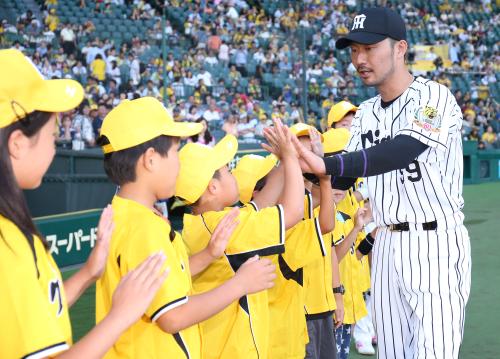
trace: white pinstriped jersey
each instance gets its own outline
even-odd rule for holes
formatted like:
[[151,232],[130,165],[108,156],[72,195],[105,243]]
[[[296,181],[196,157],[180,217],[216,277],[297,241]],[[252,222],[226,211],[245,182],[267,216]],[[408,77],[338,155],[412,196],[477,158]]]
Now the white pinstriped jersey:
[[385,226],[402,222],[423,223],[447,217],[462,210],[464,202],[462,196],[463,156],[461,134],[462,114],[456,100],[448,88],[431,80],[418,77],[401,96],[386,108],[382,108],[380,95],[363,102],[357,111],[351,129],[351,138],[345,150],[352,151],[366,149],[399,135],[408,135],[430,146],[403,170],[397,170],[376,176],[368,177],[366,181],[373,210],[374,219],[377,226]]

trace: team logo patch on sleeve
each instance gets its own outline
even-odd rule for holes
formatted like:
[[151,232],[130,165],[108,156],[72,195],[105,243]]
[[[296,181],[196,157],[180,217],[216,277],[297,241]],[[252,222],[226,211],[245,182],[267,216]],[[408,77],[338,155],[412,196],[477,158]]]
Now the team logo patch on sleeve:
[[429,106],[425,106],[420,108],[416,110],[415,116],[414,123],[425,130],[433,132],[440,132],[441,123],[442,119],[438,112],[435,108]]

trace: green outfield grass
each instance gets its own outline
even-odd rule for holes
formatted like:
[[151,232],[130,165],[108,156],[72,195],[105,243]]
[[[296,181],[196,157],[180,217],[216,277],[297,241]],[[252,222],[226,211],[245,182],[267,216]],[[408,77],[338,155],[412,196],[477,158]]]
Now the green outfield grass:
[[[460,358],[465,359],[481,358],[487,359],[500,357],[500,342],[499,338],[500,316],[499,304],[500,300],[500,286],[498,280],[498,276],[500,272],[499,260],[500,252],[500,184],[496,183],[464,186],[464,194],[466,203],[465,210],[465,222],[471,238],[472,254],[472,287],[471,294],[467,308],[465,336]],[[75,342],[88,331],[93,324],[95,315],[94,306],[95,288],[91,287],[87,290],[70,311]],[[353,348],[351,358],[361,358]],[[74,271],[69,271],[62,274],[66,277]]]

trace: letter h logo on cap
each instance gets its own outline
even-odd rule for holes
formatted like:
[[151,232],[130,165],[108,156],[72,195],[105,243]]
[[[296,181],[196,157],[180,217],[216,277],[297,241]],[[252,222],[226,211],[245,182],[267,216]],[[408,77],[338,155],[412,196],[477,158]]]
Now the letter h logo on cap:
[[366,19],[366,15],[362,14],[355,16],[355,17],[353,21],[353,25],[351,30],[364,29],[364,22]]

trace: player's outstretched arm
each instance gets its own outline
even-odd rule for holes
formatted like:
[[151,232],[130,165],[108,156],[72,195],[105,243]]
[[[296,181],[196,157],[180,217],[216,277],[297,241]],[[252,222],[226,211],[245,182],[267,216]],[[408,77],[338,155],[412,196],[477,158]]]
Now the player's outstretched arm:
[[106,353],[118,339],[120,335],[141,317],[152,301],[154,297],[168,275],[169,269],[161,273],[160,272],[166,258],[163,253],[158,253],[147,258],[143,263],[123,277],[120,282],[113,295],[111,310],[105,318],[100,322],[84,337],[65,352],[56,357],[60,359],[74,359],[78,358],[87,359],[102,358]]
[[85,290],[97,280],[103,273],[109,251],[109,246],[112,233],[114,228],[112,205],[108,205],[102,212],[98,226],[96,244],[85,264],[81,268],[80,270],[71,277],[64,281],[64,287],[68,303],[68,306],[72,306]]
[[230,237],[239,223],[237,219],[239,212],[239,208],[235,207],[227,214],[224,217],[218,224],[211,236],[211,238],[206,248],[199,252],[193,255],[189,258],[191,277],[201,272],[215,260],[219,258],[223,255]]
[[285,226],[287,230],[292,227],[302,219],[303,215],[303,205],[304,185],[302,176],[302,172],[298,160],[298,155],[293,144],[292,140],[295,136],[291,133],[287,127],[282,124],[280,120],[274,120],[274,128],[266,128],[264,134],[269,144],[262,144],[263,148],[279,157],[284,169],[284,185],[282,194],[280,200],[284,210]]
[[188,302],[165,313],[156,321],[163,331],[173,334],[193,325],[201,322],[216,314],[225,308],[230,304],[245,295],[254,293],[271,288],[274,284],[276,266],[268,259],[260,259],[256,256],[251,258],[240,267],[235,276],[220,286],[209,291],[201,294],[190,296]]

